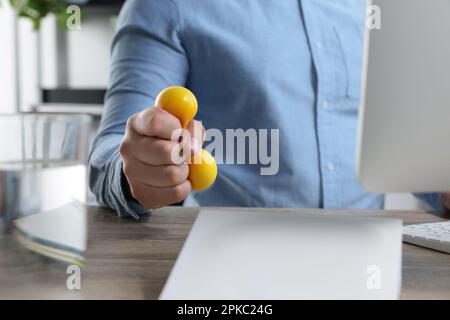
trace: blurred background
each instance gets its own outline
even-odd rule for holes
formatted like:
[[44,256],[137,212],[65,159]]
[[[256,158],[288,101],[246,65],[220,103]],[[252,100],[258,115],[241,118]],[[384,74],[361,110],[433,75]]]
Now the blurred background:
[[[87,153],[99,122],[109,74],[109,51],[117,17],[123,1],[87,0],[70,1],[60,0],[0,0],[0,271],[0,287],[8,288],[0,291],[0,298],[10,298],[15,296],[51,298],[80,298],[83,294],[69,291],[63,286],[66,265],[84,266],[88,230],[84,203],[96,204],[92,194],[86,194],[87,185],[86,176]],[[81,13],[80,23],[68,24],[68,14],[74,15]],[[48,278],[39,276],[53,269]]]
[[[93,124],[89,142],[93,138],[100,118],[104,96],[107,87],[109,71],[110,46],[114,32],[117,16],[124,1],[118,0],[84,0],[72,1],[54,0],[55,8],[40,8],[42,1],[24,1],[25,10],[12,6],[10,0],[0,0],[0,40],[2,44],[0,55],[0,113],[53,113],[88,114],[93,116]],[[64,11],[71,5],[77,5],[82,15],[80,26],[70,30],[60,22],[56,6],[61,4]],[[41,10],[40,14],[45,16],[38,19],[17,16],[27,14],[27,6]],[[90,194],[89,201],[93,202],[94,198]],[[39,21],[39,27],[36,27],[35,20]],[[45,14],[46,10],[51,12]]]
[[[114,33],[117,16],[124,1],[118,0],[89,0],[67,1],[66,6],[73,4],[78,5],[82,13],[80,29],[67,30],[59,23],[57,14],[49,13],[40,22],[40,27],[37,31],[32,19],[17,18],[16,12],[8,0],[0,0],[0,113],[15,113],[24,112],[43,113],[80,113],[94,115],[94,124],[91,135],[93,136],[101,114],[104,96],[108,81],[110,57],[109,50]],[[411,209],[425,206],[409,194],[396,194],[387,196],[386,207],[392,209]],[[40,2],[30,0],[29,3]]]
[[51,112],[81,112],[99,115],[108,80],[109,56],[110,43],[114,33],[115,21],[123,1],[110,0],[68,1],[68,5],[74,3],[78,5],[82,13],[81,27],[73,30],[65,30],[59,23],[56,15],[51,13],[42,19],[39,30],[35,30],[31,19],[17,18],[14,10],[6,0],[2,0],[0,10],[0,34],[2,46],[2,58],[0,62],[1,73],[0,80],[2,91],[0,106],[2,112],[44,111]]

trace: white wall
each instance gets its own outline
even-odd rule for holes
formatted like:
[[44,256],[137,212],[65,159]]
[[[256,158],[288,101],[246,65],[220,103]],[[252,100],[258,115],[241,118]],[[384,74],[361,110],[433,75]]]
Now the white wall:
[[38,53],[37,49],[38,33],[33,29],[32,24],[28,19],[20,18],[18,25],[18,39],[19,41],[18,54],[20,66],[19,71],[20,100],[19,102],[21,111],[29,111],[31,106],[39,102],[40,100],[40,93],[38,75]]
[[73,88],[106,88],[108,83],[110,59],[110,48],[115,29],[115,20],[113,14],[96,12],[94,19],[88,13],[83,21],[81,30],[71,31],[67,34],[69,58],[69,85]]
[[0,113],[12,113],[16,110],[15,87],[15,75],[14,40],[14,15],[12,10],[6,2],[2,0],[2,5],[0,8],[0,43],[1,47],[0,54]]
[[[110,59],[110,48],[115,29],[115,18],[113,14],[105,12],[88,13],[82,20],[81,29],[77,30],[70,30],[65,33],[67,41],[68,65],[67,64],[68,78],[68,84],[70,88],[77,89],[82,88],[105,89],[108,84]],[[57,87],[57,75],[58,71],[56,67],[57,53],[57,41],[56,28],[58,27],[55,17],[51,15],[43,20],[41,27],[41,64],[42,68],[41,83],[44,88],[51,89]]]
[[[19,19],[16,38],[14,11],[5,0],[0,8],[0,113],[8,113],[15,112],[20,103],[20,111],[29,111],[31,106],[41,102],[39,82],[43,88],[52,89],[57,87],[57,75],[56,60],[57,56],[56,37],[56,29],[57,25],[55,17],[51,15],[44,19],[41,25],[40,35],[32,29],[31,23],[26,19]],[[81,30],[67,31],[68,63],[67,68],[69,72],[68,85],[73,88],[106,88],[108,83],[110,58],[110,48],[115,26],[115,17],[113,13],[96,12],[88,16],[82,22]],[[19,66],[19,99],[16,99],[16,63],[15,42],[17,38],[19,48],[18,56]],[[38,38],[41,42],[41,54],[39,65]],[[39,80],[39,66],[41,66],[41,72]]]
[[57,23],[56,19],[54,15],[50,15],[43,20],[41,24],[41,35],[40,39],[41,43],[41,57],[40,61],[42,70],[40,79],[42,86],[49,89],[54,89],[57,85],[57,67],[55,62],[57,61],[57,46],[56,48],[57,40],[56,31]]
[[[37,76],[37,60],[36,47],[37,35],[32,29],[32,25],[28,20],[20,19],[16,31],[15,24],[15,14],[13,10],[9,5],[7,1],[3,1],[0,10],[0,42],[1,46],[0,55],[0,113],[11,113],[16,112],[19,105],[22,110],[26,110],[30,104],[36,102],[39,98],[39,94]],[[20,91],[17,91],[16,66],[17,61],[20,61],[20,68],[18,69],[20,77]],[[20,49],[17,55],[15,44],[17,40]],[[19,96],[16,95],[20,92]]]

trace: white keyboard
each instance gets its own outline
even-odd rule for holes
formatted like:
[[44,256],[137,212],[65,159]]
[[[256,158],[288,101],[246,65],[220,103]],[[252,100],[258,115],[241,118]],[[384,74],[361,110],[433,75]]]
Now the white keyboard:
[[409,243],[445,252],[450,254],[450,221],[446,221],[442,222],[438,222],[403,226],[403,241]]

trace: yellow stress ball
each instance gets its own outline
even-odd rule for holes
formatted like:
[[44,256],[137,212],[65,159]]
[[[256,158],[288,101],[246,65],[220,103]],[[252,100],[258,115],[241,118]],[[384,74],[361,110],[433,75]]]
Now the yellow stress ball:
[[191,162],[189,165],[189,174],[188,179],[191,181],[192,189],[198,191],[208,189],[212,185],[216,178],[217,174],[217,165],[215,160],[209,152],[202,148],[196,155],[191,158]]
[[196,114],[198,109],[198,106],[196,98],[193,93],[189,90],[183,87],[176,86],[172,86],[167,88],[160,92],[156,99],[155,106],[159,107],[173,115],[179,119],[181,123],[183,128],[187,128],[187,127]]
[[[197,113],[198,106],[197,101],[193,93],[184,87],[174,86],[173,87],[169,87],[160,92],[155,101],[155,106],[160,108],[170,113],[179,119],[183,128],[186,128]],[[215,160],[210,153],[203,149],[201,149],[196,155],[191,158],[191,162],[189,165],[189,174],[188,179],[191,181],[192,189],[198,191],[208,189],[214,182],[217,176],[217,165]]]

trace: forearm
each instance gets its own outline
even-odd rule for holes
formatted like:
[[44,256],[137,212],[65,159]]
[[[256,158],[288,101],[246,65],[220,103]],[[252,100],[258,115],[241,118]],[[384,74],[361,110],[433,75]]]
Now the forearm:
[[112,44],[112,59],[110,81],[100,126],[90,157],[90,175],[89,180],[91,189],[97,197],[99,204],[116,210],[120,216],[130,215],[136,218],[147,211],[128,193],[128,183],[122,172],[122,157],[117,153],[125,132],[127,119],[132,115],[152,106],[159,91],[166,87],[176,85],[184,85],[188,74],[188,60],[179,36],[181,27],[177,8],[172,1],[127,1],[124,5],[118,20],[118,28]]

